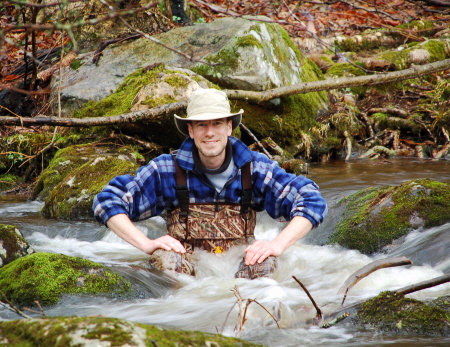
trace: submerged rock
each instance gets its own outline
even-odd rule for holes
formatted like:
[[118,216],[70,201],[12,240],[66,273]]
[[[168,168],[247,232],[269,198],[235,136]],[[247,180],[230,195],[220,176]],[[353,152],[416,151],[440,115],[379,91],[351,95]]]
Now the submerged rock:
[[51,253],[39,252],[18,259],[0,269],[0,290],[8,301],[18,306],[34,306],[36,299],[42,306],[55,305],[63,294],[83,294],[117,296],[128,295],[132,293],[132,287],[130,282],[103,265],[81,258]]
[[75,346],[83,347],[92,346],[134,346],[138,347],[153,346],[168,346],[189,347],[194,346],[227,347],[251,347],[262,346],[244,340],[196,331],[173,331],[121,319],[104,317],[56,317],[41,319],[29,319],[0,322],[0,334],[3,344],[10,346]]
[[13,225],[0,224],[0,267],[10,263],[15,260],[26,255],[34,253],[34,249],[30,246],[23,236],[19,229],[18,229]]
[[357,310],[356,314],[353,318],[353,322],[359,325],[363,325],[375,328],[382,331],[402,335],[416,335],[439,336],[450,337],[450,317],[447,312],[437,307],[432,306],[411,298],[406,298],[401,294],[390,292],[384,292],[379,295],[361,304]]
[[431,227],[441,225],[450,221],[450,184],[426,179],[419,179],[406,182],[396,187],[391,186],[373,187],[361,190],[342,200],[338,204],[343,210],[340,221],[336,224],[334,233],[329,237],[329,241],[351,249],[355,249],[365,254],[370,254],[384,250],[394,242],[414,229]]

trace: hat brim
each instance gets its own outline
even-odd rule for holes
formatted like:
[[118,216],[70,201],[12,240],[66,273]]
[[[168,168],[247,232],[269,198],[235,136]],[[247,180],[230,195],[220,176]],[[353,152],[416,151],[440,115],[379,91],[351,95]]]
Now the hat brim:
[[194,116],[187,118],[183,118],[178,116],[174,113],[174,118],[176,126],[179,132],[186,136],[189,136],[188,123],[192,121],[201,121],[218,119],[225,118],[232,118],[232,131],[241,123],[243,111],[242,109],[237,113],[226,115],[222,113],[218,114],[211,113]]

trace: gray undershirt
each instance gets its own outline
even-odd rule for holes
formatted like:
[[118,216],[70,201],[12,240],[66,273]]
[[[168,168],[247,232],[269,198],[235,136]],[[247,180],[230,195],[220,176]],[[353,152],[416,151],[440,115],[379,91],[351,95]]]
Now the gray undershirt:
[[228,166],[224,171],[220,173],[214,174],[205,173],[206,176],[214,186],[217,192],[221,192],[225,184],[232,173],[233,171],[234,166],[234,162],[232,158]]

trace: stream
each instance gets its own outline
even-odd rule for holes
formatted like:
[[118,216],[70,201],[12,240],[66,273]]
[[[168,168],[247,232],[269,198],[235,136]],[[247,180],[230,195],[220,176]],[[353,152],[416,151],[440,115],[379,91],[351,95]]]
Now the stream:
[[[378,270],[357,283],[347,295],[345,305],[375,296],[384,290],[392,290],[437,277],[450,271],[450,223],[430,229],[421,229],[411,232],[402,243],[390,253],[370,256],[336,246],[323,245],[334,223],[336,211],[334,206],[340,199],[364,188],[383,185],[398,185],[411,179],[426,178],[450,183],[450,162],[398,158],[383,162],[376,160],[337,161],[321,164],[310,164],[308,177],[317,183],[329,205],[330,213],[325,222],[280,256],[278,268],[271,278],[261,278],[252,281],[233,277],[241,259],[243,246],[220,255],[200,253],[199,266],[202,270],[195,278],[185,275],[170,276],[145,269],[148,256],[123,241],[105,227],[93,221],[59,221],[45,219],[38,214],[43,204],[20,196],[0,196],[0,223],[15,224],[36,251],[59,253],[86,258],[109,266],[132,280],[142,291],[142,296],[134,299],[116,299],[85,296],[65,296],[57,305],[44,309],[48,316],[81,316],[100,315],[120,318],[170,329],[197,330],[239,337],[254,342],[275,347],[286,346],[449,346],[449,339],[434,337],[406,337],[384,334],[368,329],[355,328],[350,322],[323,330],[310,323],[316,312],[310,300],[292,276],[301,280],[323,312],[331,312],[340,307],[343,297],[336,293],[348,277],[360,268],[377,259],[403,255],[412,260],[413,265]],[[272,220],[266,213],[259,213],[256,231],[257,239],[273,239],[285,224]],[[238,312],[237,300],[232,288],[236,288],[243,299],[253,299],[258,302],[249,305],[243,332],[240,336],[235,331]],[[160,216],[136,224],[151,238],[164,234],[166,225]],[[444,284],[408,295],[415,299],[430,300],[450,293],[450,284]],[[21,318],[4,308],[0,308],[0,320]],[[260,305],[279,318],[280,330],[272,318]]]

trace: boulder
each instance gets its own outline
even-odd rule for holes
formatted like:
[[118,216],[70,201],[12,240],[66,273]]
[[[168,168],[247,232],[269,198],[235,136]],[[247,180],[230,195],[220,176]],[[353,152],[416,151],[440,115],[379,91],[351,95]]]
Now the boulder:
[[28,243],[23,236],[19,229],[12,225],[0,224],[0,267],[4,266],[21,257],[34,253],[33,249]]
[[[79,69],[67,68],[62,73],[63,79],[55,78],[52,84],[55,93],[57,87],[61,94],[61,101],[66,114],[89,100],[99,101],[115,91],[128,75],[137,70],[156,63],[164,63],[168,65],[190,69],[208,78],[213,78],[215,83],[235,89],[261,90],[320,79],[319,70],[311,71],[308,60],[295,46],[285,31],[277,24],[242,18],[226,17],[213,22],[177,28],[153,37],[158,41],[187,55],[190,59],[159,44],[145,38],[106,48],[97,65],[92,62],[92,53],[79,56],[80,64]],[[73,104],[73,109],[67,106]],[[268,18],[258,17],[263,20]]]
[[127,152],[115,151],[106,147],[98,147],[91,144],[71,146],[58,151],[49,166],[38,178],[34,195],[44,198],[44,205],[41,212],[47,218],[78,220],[93,219],[92,206],[93,199],[114,176],[126,174],[134,174],[139,167],[134,158]]
[[450,184],[426,179],[419,179],[406,182],[398,186],[390,186],[372,187],[361,190],[338,202],[338,208],[342,209],[339,220],[336,224],[334,232],[329,236],[329,241],[351,249],[355,249],[365,254],[370,254],[388,250],[394,242],[400,242],[400,238],[406,235],[414,229],[431,227],[441,225],[450,221]]
[[81,258],[52,253],[38,252],[18,259],[0,268],[0,290],[8,301],[19,307],[28,306],[34,306],[36,299],[42,306],[55,305],[63,294],[82,294],[116,296],[132,295],[132,287],[130,282],[103,265]]
[[180,347],[201,346],[256,347],[260,345],[236,338],[196,331],[174,331],[121,319],[95,316],[97,317],[57,317],[37,319],[26,319],[0,322],[0,334],[3,343],[7,345],[40,346],[77,346],[81,347],[94,346],[114,346],[118,347],[133,346],[139,347],[152,346],[176,346]]
[[[148,39],[144,38],[105,49],[98,64],[91,63],[92,55],[81,56],[79,69],[66,68],[63,73],[63,81],[55,78],[52,84],[53,90],[61,93],[62,116],[71,117],[79,109],[89,101],[99,102],[112,94],[121,92],[129,81],[138,78],[134,73],[140,69],[145,72],[147,67],[162,63],[167,65],[191,70],[223,88],[252,90],[258,91],[322,79],[322,74],[317,65],[303,55],[279,24],[260,22],[266,18],[236,18],[226,17],[213,22],[184,27],[180,27],[154,37],[158,41],[179,51],[194,59],[188,58]],[[244,121],[255,133],[259,138],[270,136],[281,145],[297,144],[299,130],[307,131],[316,124],[316,115],[327,109],[329,104],[326,92],[313,92],[306,95],[298,95],[277,99],[267,105],[250,105],[245,102],[233,102],[235,108],[245,110]],[[116,115],[128,112],[135,106],[137,94],[142,90],[140,88],[127,94],[127,107],[116,108],[114,112],[101,112],[102,115]],[[162,97],[156,105],[173,102],[170,98]],[[171,115],[163,118],[162,123],[173,122]]]

